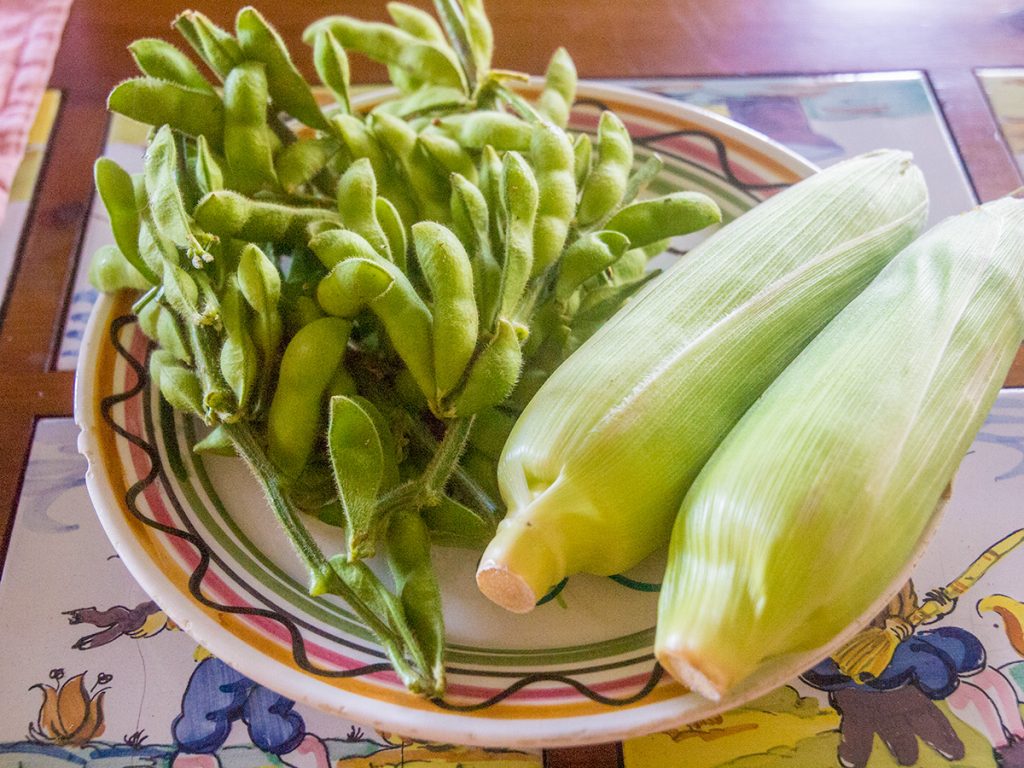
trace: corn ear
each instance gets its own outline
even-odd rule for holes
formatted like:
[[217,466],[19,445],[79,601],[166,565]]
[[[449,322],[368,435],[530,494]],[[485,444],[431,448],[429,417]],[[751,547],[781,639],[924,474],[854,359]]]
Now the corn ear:
[[900,574],[933,514],[935,507],[995,398],[1024,335],[1024,201],[1004,199],[941,223],[898,255],[868,288],[831,322],[752,407],[709,461],[683,502],[672,536],[669,565],[660,599],[656,652],[661,662],[677,679],[714,698],[750,674],[764,657],[820,647],[865,612]]
[[529,403],[508,439],[497,472],[508,513],[478,568],[477,583],[488,597],[512,611],[528,611],[548,588],[572,573],[614,574],[626,570],[667,542],[679,503],[704,463],[739,418],[814,335],[876,275],[892,256],[917,234],[926,216],[927,195],[922,176],[907,153],[883,150],[854,158],[815,175],[772,198],[714,234],[658,280],[651,282],[559,367]]

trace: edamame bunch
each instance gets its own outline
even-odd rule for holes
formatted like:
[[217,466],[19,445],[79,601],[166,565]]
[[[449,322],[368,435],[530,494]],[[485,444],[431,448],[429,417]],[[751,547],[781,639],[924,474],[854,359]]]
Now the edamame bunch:
[[[492,68],[492,31],[479,0],[436,0],[437,19],[409,4],[389,3],[390,24],[333,16],[314,23],[305,32],[315,70],[334,101],[328,102],[303,78],[280,36],[254,8],[243,8],[230,32],[198,12],[186,11],[174,23],[200,64],[168,42],[145,39],[131,46],[143,76],[120,83],[109,96],[110,109],[154,126],[142,175],[134,178],[105,158],[96,163],[96,184],[110,217],[116,244],[98,252],[92,273],[98,288],[142,291],[136,306],[141,326],[157,347],[150,356],[150,380],[174,408],[212,428],[196,449],[237,454],[252,467],[283,530],[310,571],[310,594],[334,593],[345,599],[377,637],[408,688],[430,697],[444,694],[444,637],[440,591],[431,563],[430,542],[479,547],[491,538],[503,511],[496,495],[494,461],[516,415],[555,367],[645,282],[644,264],[670,238],[717,222],[720,213],[711,200],[691,192],[637,200],[661,165],[654,159],[636,169],[626,126],[610,111],[602,115],[595,141],[566,128],[576,89],[576,68],[563,48],[554,53],[538,103],[530,104],[512,86],[524,76]],[[399,93],[363,112],[353,103],[348,65],[353,54],[384,63]],[[303,512],[345,527],[346,549],[324,554],[306,530]],[[386,554],[398,592],[391,593],[362,560]]]

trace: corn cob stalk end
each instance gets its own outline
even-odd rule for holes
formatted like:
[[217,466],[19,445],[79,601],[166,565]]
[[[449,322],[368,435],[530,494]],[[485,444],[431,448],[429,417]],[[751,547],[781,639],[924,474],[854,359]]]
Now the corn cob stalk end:
[[523,613],[530,612],[551,586],[559,581],[566,571],[565,558],[559,556],[560,544],[545,525],[534,525],[534,520],[527,516],[505,518],[479,564],[476,579],[480,591],[493,602],[512,612]]
[[669,673],[672,677],[691,690],[712,701],[719,701],[724,693],[730,689],[737,678],[734,670],[728,669],[719,665],[704,652],[695,652],[682,645],[671,645],[660,649],[657,657],[659,662]]
[[534,590],[521,575],[513,572],[506,566],[498,565],[482,565],[476,576],[478,588],[491,600],[512,613],[526,613],[532,610],[538,599]]

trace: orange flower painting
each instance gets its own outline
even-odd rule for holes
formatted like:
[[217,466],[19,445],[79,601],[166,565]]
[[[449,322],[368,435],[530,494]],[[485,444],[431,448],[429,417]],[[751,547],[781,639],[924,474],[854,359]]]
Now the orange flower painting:
[[85,673],[74,676],[63,682],[64,669],[50,670],[50,676],[55,685],[39,684],[31,687],[42,690],[43,699],[36,722],[29,725],[29,736],[34,741],[62,746],[82,746],[101,735],[105,728],[103,709],[103,700],[112,676],[101,672],[91,690],[85,686]]

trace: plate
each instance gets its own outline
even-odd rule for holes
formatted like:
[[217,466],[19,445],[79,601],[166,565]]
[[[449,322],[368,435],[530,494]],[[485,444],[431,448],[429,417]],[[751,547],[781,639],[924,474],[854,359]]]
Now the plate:
[[[609,578],[577,576],[528,616],[512,616],[484,599],[474,585],[477,552],[436,547],[433,554],[442,583],[450,647],[447,663],[449,690],[444,702],[430,702],[406,692],[368,631],[339,600],[308,597],[303,570],[279,530],[256,484],[238,459],[194,456],[198,425],[170,410],[149,385],[145,362],[150,347],[130,313],[131,296],[103,296],[94,310],[83,340],[76,379],[75,416],[81,430],[79,448],[89,461],[87,485],[97,513],[116,551],[139,583],[180,627],[215,655],[253,679],[297,701],[388,731],[419,739],[464,744],[525,748],[605,742],[675,726],[724,711],[786,682],[827,655],[826,650],[771,661],[741,689],[713,703],[673,682],[655,662],[652,650],[661,562],[654,557],[626,575]],[[657,151],[666,167],[651,188],[658,193],[684,188],[705,192],[718,202],[727,221],[815,170],[813,165],[770,140],[720,116],[651,95],[600,85],[581,85],[572,127],[595,132],[601,109],[611,108],[624,119],[634,138],[639,158]],[[310,520],[313,533],[330,553],[342,546],[337,531]],[[865,617],[865,623],[889,597],[885,594]]]

